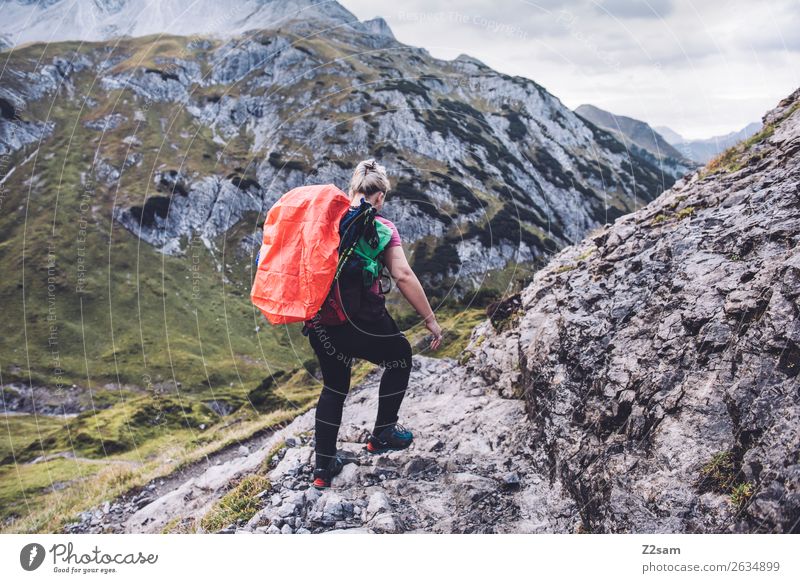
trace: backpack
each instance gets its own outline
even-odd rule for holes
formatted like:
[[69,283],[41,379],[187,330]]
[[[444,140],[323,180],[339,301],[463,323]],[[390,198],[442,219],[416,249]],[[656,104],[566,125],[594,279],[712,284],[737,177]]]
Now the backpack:
[[[376,219],[377,210],[362,198],[361,205],[347,213],[341,220],[339,230],[340,238],[339,259],[331,288],[315,318],[306,321],[303,332],[305,334],[318,323],[325,325],[339,325],[351,320],[373,321],[382,317],[385,310],[385,299],[383,295],[389,291],[382,284],[390,280],[383,258],[384,251],[392,235],[392,230]],[[376,280],[379,280],[379,293],[374,293],[371,289]]]
[[298,187],[284,194],[269,210],[263,227],[263,241],[258,253],[256,274],[251,291],[251,300],[272,325],[303,321],[316,315],[328,294],[335,275],[339,269],[340,222],[350,207],[350,197],[331,184]]

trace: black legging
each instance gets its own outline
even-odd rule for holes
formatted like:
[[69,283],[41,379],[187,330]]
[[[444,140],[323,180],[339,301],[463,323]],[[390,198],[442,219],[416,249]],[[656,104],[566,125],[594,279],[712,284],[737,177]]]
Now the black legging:
[[319,324],[308,332],[309,341],[319,360],[324,386],[320,395],[316,411],[315,432],[316,468],[325,468],[336,453],[336,441],[341,421],[344,402],[350,388],[352,358],[362,358],[385,368],[380,381],[378,413],[372,433],[376,433],[398,421],[398,412],[405,394],[411,370],[412,350],[409,342],[388,312],[384,312],[384,319],[374,322],[356,324],[351,321],[335,326],[324,326]]

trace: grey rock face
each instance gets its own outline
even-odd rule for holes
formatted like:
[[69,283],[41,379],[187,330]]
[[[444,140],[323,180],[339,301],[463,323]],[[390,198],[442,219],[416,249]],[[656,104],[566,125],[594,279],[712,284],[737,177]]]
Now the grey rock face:
[[645,208],[595,232],[579,244],[560,253],[520,295],[521,306],[501,333],[488,321],[474,331],[467,366],[471,373],[526,400],[534,446],[533,466],[544,471],[553,487],[568,493],[580,510],[583,528],[593,532],[797,532],[800,515],[800,437],[799,373],[800,367],[800,207],[797,202],[800,171],[800,95],[799,90],[763,118],[773,133],[739,155],[732,169],[696,176],[668,191]]
[[52,134],[55,124],[52,122],[38,122],[24,121],[16,119],[0,119],[0,155],[5,155],[22,148],[30,144],[35,144]]
[[365,30],[369,34],[363,38],[362,42],[374,48],[379,48],[391,46],[395,43],[395,37],[388,24],[383,18],[376,18],[364,21],[361,24]]
[[240,220],[246,211],[260,211],[261,203],[258,188],[218,177],[208,177],[193,184],[185,195],[176,188],[171,196],[151,195],[141,206],[115,209],[115,220],[166,254],[178,254],[186,251],[180,245],[180,236],[192,237],[197,235],[209,247],[213,247],[214,238],[227,230]]
[[231,41],[223,45],[212,54],[211,61],[212,69],[211,78],[215,83],[226,84],[238,82],[251,73],[259,71],[266,75],[274,69],[284,50],[290,48],[290,43],[283,37],[275,35],[266,34],[255,40]]
[[387,22],[383,18],[377,17],[363,22],[364,27],[370,32],[378,36],[383,36],[391,39],[395,38]]
[[5,410],[11,413],[34,413],[44,415],[75,415],[92,407],[89,399],[83,394],[85,389],[77,387],[66,387],[59,392],[44,386],[33,386],[12,382],[3,387],[3,401]]
[[74,55],[69,59],[54,57],[50,63],[39,67],[35,73],[30,72],[8,71],[3,80],[3,84],[0,88],[0,155],[4,155],[21,149],[30,144],[37,144],[50,136],[55,128],[55,123],[49,120],[41,121],[30,119],[26,111],[31,101],[38,100],[57,92],[62,92],[68,98],[74,98],[74,90],[71,80],[72,75],[90,67],[92,63],[87,57]]
[[145,69],[104,77],[100,80],[102,87],[108,91],[119,89],[129,89],[144,99],[159,102],[187,102],[189,95],[187,89],[189,81],[185,71],[178,73],[171,70]]

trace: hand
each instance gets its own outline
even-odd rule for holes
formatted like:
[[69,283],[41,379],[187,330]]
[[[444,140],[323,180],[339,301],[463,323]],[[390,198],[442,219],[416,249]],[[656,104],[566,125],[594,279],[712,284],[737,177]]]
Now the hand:
[[431,350],[435,350],[439,348],[442,340],[442,330],[435,318],[432,318],[426,322],[426,328],[431,332],[432,336],[430,347]]

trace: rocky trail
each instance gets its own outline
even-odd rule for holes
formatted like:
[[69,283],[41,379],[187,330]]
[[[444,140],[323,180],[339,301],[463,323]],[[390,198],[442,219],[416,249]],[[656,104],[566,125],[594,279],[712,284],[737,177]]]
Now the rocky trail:
[[88,510],[81,513],[78,521],[71,523],[63,530],[67,533],[99,533],[103,532],[116,533],[126,532],[126,523],[131,516],[154,501],[172,492],[188,480],[193,479],[212,468],[249,454],[251,449],[257,449],[272,438],[274,431],[270,429],[264,429],[256,433],[244,442],[234,443],[218,450],[165,476],[152,480],[142,487],[132,489],[116,499],[107,501],[102,505]]
[[381,369],[374,370],[361,385],[352,389],[345,406],[339,444],[347,463],[328,491],[309,488],[313,469],[313,433],[314,409],[307,412],[254,447],[237,449],[238,455],[189,475],[157,491],[146,490],[126,503],[138,507],[134,513],[114,513],[115,502],[93,511],[70,532],[158,532],[177,519],[186,525],[202,518],[238,479],[258,470],[268,458],[270,487],[258,495],[263,506],[246,524],[228,524],[223,532],[248,532],[293,533],[337,531],[360,532],[573,532],[580,518],[572,502],[552,493],[545,478],[527,471],[526,422],[523,401],[503,398],[478,380],[459,377],[460,366],[453,360],[415,356],[409,391],[400,413],[403,424],[414,430],[415,440],[410,449],[375,456],[365,451],[366,430],[374,422]]

